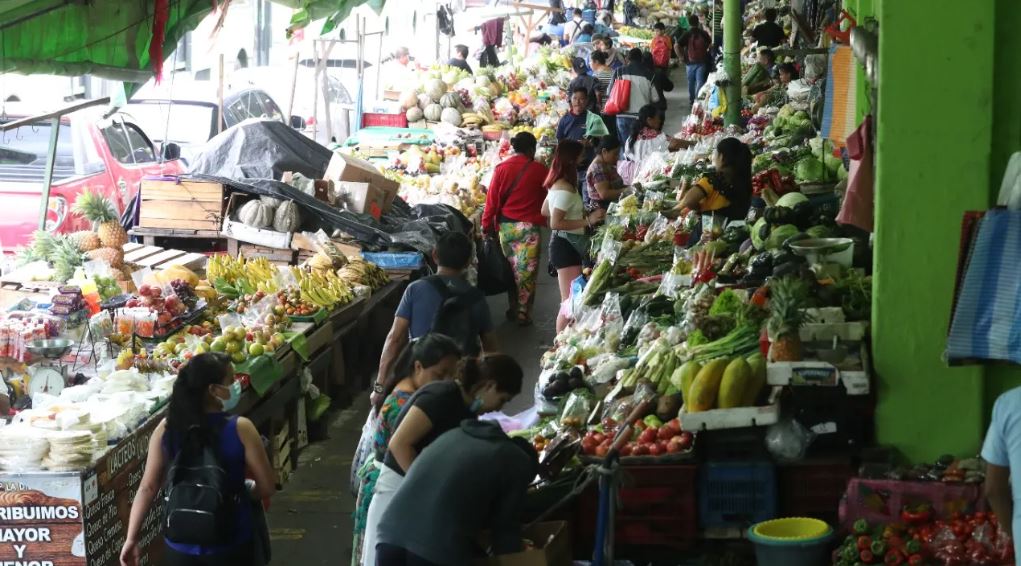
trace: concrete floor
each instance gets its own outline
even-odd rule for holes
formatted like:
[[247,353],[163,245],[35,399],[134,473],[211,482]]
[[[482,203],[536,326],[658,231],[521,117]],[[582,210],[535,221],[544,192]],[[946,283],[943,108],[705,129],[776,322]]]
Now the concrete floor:
[[[327,439],[312,444],[301,452],[297,469],[283,489],[274,497],[268,516],[275,563],[299,564],[303,566],[327,565],[334,566],[350,562],[352,535],[352,513],[355,501],[348,488],[351,460],[368,412],[368,394],[356,395],[351,406],[330,416]],[[539,358],[551,346],[555,332],[555,319],[559,304],[559,294],[555,278],[549,276],[545,268],[547,259],[544,245],[538,277],[533,326],[524,329],[505,321],[506,297],[498,296],[489,299],[493,321],[498,325],[496,333],[500,348],[517,359],[524,369],[525,381],[522,393],[505,408],[505,414],[512,415],[531,407],[534,388],[539,372]],[[668,133],[678,132],[689,108],[684,72],[675,69],[672,75],[676,88],[672,93],[667,93],[668,109],[664,130]]]

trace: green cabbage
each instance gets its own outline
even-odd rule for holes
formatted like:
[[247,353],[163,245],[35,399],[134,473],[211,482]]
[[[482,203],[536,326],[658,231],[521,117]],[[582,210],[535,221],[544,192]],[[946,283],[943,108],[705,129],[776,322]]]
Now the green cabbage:
[[796,165],[795,176],[796,180],[800,183],[809,183],[820,182],[824,180],[825,172],[825,166],[819,159],[814,156],[808,156],[799,160]]
[[770,250],[780,248],[787,239],[801,233],[795,225],[786,224],[774,228],[765,244],[766,249]]
[[828,171],[834,176],[837,174],[838,169],[843,168],[843,161],[838,157],[833,156],[831,153],[825,155],[823,160],[825,164]]
[[769,226],[764,218],[760,218],[753,226],[751,232],[751,237],[753,246],[756,250],[760,250],[764,247],[766,238],[768,237]]

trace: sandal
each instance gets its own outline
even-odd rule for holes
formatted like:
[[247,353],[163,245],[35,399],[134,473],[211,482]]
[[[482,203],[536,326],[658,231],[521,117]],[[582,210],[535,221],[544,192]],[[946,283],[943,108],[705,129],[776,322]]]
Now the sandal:
[[520,327],[527,327],[532,325],[533,323],[532,319],[528,315],[523,313],[519,313],[517,317],[517,325]]

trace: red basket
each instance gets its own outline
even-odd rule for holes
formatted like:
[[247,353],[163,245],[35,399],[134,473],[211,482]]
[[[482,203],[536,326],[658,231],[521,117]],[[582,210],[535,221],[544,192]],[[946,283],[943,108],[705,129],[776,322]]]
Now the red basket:
[[371,113],[362,113],[362,128],[371,127],[385,127],[408,128],[408,123],[407,117],[404,113],[398,114]]
[[839,505],[851,478],[855,476],[855,469],[849,458],[811,460],[795,464],[777,467],[780,516],[799,517],[809,517],[824,520],[835,526],[837,521]]
[[[623,466],[623,484],[619,491],[621,506],[615,515],[615,544],[620,545],[650,545],[682,549],[689,548],[696,542],[698,534],[696,497],[697,481],[697,467],[693,465],[652,465],[648,466]],[[590,549],[595,537],[596,520],[598,512],[598,488],[591,488],[580,496],[577,511],[577,541],[581,547]]]

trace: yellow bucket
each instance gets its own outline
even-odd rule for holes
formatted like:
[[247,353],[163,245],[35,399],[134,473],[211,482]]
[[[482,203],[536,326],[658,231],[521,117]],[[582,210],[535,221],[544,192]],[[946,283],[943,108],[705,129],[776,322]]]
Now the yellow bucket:
[[752,532],[755,536],[765,540],[795,542],[816,539],[825,535],[831,530],[826,522],[816,519],[810,518],[794,517],[771,520],[760,523],[753,527]]

